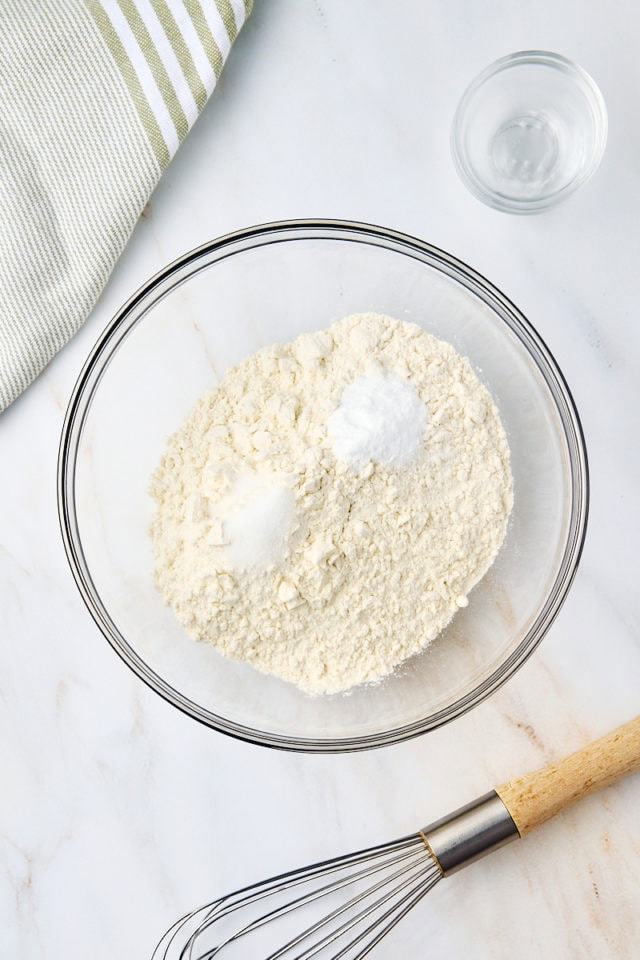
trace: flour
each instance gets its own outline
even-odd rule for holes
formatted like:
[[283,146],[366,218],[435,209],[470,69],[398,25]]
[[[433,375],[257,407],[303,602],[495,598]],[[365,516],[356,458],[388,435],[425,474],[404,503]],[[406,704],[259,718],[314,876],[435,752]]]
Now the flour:
[[198,402],[182,429],[172,437],[151,485],[157,506],[152,528],[157,585],[191,636],[212,643],[221,654],[249,662],[312,693],[332,693],[381,678],[436,637],[467,600],[468,593],[489,568],[503,540],[512,503],[512,485],[507,441],[494,403],[463,357],[416,325],[369,313],[347,317],[325,330],[248,356]]

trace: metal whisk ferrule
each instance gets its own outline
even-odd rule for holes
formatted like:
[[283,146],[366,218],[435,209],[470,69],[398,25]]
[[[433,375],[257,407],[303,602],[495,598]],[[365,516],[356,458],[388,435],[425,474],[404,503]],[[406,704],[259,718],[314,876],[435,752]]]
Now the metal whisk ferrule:
[[443,876],[447,876],[503,846],[519,836],[517,828],[509,812],[498,794],[493,790],[488,793],[435,822],[421,831],[421,836],[439,865]]

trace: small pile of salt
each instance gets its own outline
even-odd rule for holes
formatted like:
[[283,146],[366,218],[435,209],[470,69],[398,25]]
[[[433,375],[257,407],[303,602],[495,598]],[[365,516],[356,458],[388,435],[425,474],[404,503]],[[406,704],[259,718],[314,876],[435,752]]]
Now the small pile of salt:
[[282,563],[288,548],[288,540],[294,516],[294,497],[290,488],[275,476],[263,476],[248,471],[239,476],[228,499],[221,505],[224,512],[223,524],[225,545],[224,553],[230,568],[236,570],[263,569]]

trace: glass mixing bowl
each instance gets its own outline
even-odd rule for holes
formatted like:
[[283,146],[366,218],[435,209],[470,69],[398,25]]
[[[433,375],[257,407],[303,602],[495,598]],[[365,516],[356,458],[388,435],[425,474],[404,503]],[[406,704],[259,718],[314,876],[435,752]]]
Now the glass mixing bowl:
[[[58,487],[61,530],[73,575],[92,616],[114,649],[144,682],[185,713],[216,730],[254,743],[287,749],[322,752],[356,750],[392,743],[426,732],[469,710],[503,684],[531,654],[555,618],[575,573],[585,535],[588,495],[586,452],[577,413],[561,373],[538,334],[503,294],[463,263],[422,241],[378,227],[346,222],[296,221],[257,226],[208,243],[167,267],[132,297],[103,333],[82,370],[68,407],[60,445]],[[497,403],[511,448],[515,503],[504,544],[488,575],[471,591],[469,604],[433,643],[383,681],[334,696],[308,696],[291,685],[222,656],[187,635],[154,586],[150,524],[154,508],[149,482],[170,434],[178,429],[198,398],[237,362],[256,349],[323,327],[346,314],[373,311],[416,322],[466,356]]]

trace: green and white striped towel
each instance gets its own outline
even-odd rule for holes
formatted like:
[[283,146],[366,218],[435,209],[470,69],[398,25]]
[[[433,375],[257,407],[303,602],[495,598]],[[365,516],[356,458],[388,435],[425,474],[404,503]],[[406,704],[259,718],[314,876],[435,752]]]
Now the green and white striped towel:
[[86,319],[126,243],[151,192],[213,90],[233,42],[251,8],[253,0],[0,0],[0,411],[7,407],[29,384]]

